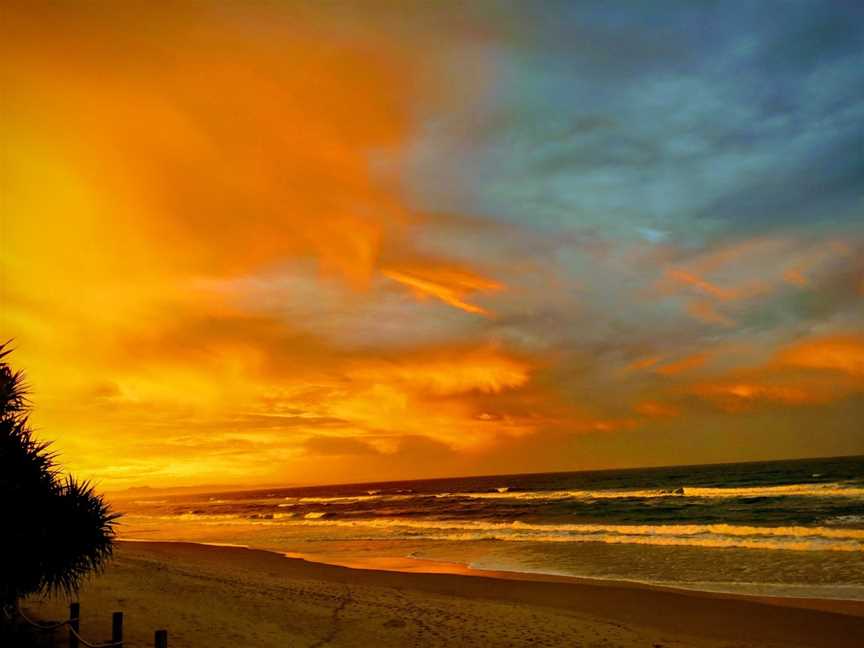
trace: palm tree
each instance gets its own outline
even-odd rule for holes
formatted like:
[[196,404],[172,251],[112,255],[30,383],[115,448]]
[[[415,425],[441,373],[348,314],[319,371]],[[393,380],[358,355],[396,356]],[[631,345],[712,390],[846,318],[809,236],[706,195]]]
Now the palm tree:
[[102,569],[112,554],[115,521],[118,517],[88,483],[78,481],[71,476],[63,477],[47,442],[36,440],[29,422],[30,405],[23,373],[12,369],[6,359],[11,351],[7,344],[0,344],[0,518],[3,530],[0,534],[0,604],[8,611],[15,609],[20,598],[35,593],[76,593],[84,575]]

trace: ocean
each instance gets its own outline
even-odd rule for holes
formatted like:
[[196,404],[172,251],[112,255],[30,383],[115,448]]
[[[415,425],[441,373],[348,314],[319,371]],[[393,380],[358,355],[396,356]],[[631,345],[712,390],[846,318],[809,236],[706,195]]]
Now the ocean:
[[123,511],[120,538],[146,540],[176,540],[249,546],[334,564],[429,571],[456,571],[468,568],[630,581],[712,591],[864,600],[864,456],[734,464],[475,477],[253,490],[118,500],[116,506]]

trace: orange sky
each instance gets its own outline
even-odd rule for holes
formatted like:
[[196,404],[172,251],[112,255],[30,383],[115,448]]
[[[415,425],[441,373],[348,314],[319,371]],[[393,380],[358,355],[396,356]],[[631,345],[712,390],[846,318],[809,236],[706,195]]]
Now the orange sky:
[[[225,2],[194,10],[182,3],[46,6],[21,2],[7,6],[0,42],[3,87],[2,334],[15,340],[13,361],[29,373],[38,432],[55,441],[65,466],[110,488],[147,484],[319,482],[715,461],[863,452],[864,336],[862,332],[862,236],[843,226],[810,230],[789,222],[760,231],[705,229],[696,244],[685,220],[680,235],[633,237],[611,215],[588,227],[575,214],[553,224],[499,207],[491,178],[505,163],[479,152],[493,136],[514,142],[489,124],[514,87],[514,41],[527,48],[511,18],[492,20],[382,2],[361,15],[347,7],[261,3],[254,10]],[[457,156],[437,158],[453,141],[476,178],[450,182]],[[558,200],[547,186],[541,200]]]

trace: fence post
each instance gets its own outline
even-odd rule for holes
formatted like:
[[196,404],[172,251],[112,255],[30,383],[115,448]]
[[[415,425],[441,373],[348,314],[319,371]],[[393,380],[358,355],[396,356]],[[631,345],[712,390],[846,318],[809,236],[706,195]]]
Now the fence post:
[[154,644],[155,648],[168,648],[167,630],[157,630],[155,633],[155,637]]
[[9,624],[7,630],[8,630],[8,634],[13,641],[19,641],[16,638],[19,632],[20,624],[20,602],[17,598],[14,603],[14,609],[10,617],[8,615]]
[[69,610],[69,624],[70,628],[69,637],[69,648],[78,648],[79,645],[78,640],[72,630],[79,631],[80,607],[78,602],[70,603]]
[[11,617],[9,617],[9,633],[13,640],[13,641],[17,641],[16,637],[19,633],[21,624],[20,621],[20,601],[16,598],[14,610]]
[[112,643],[120,644],[122,647],[123,637],[123,612],[114,612],[112,616]]

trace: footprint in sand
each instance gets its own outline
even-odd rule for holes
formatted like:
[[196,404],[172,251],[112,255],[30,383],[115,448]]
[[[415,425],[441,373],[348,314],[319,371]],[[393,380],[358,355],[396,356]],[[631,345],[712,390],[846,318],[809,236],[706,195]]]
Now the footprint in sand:
[[403,619],[397,618],[392,618],[384,623],[383,626],[387,628],[404,628],[407,624]]

